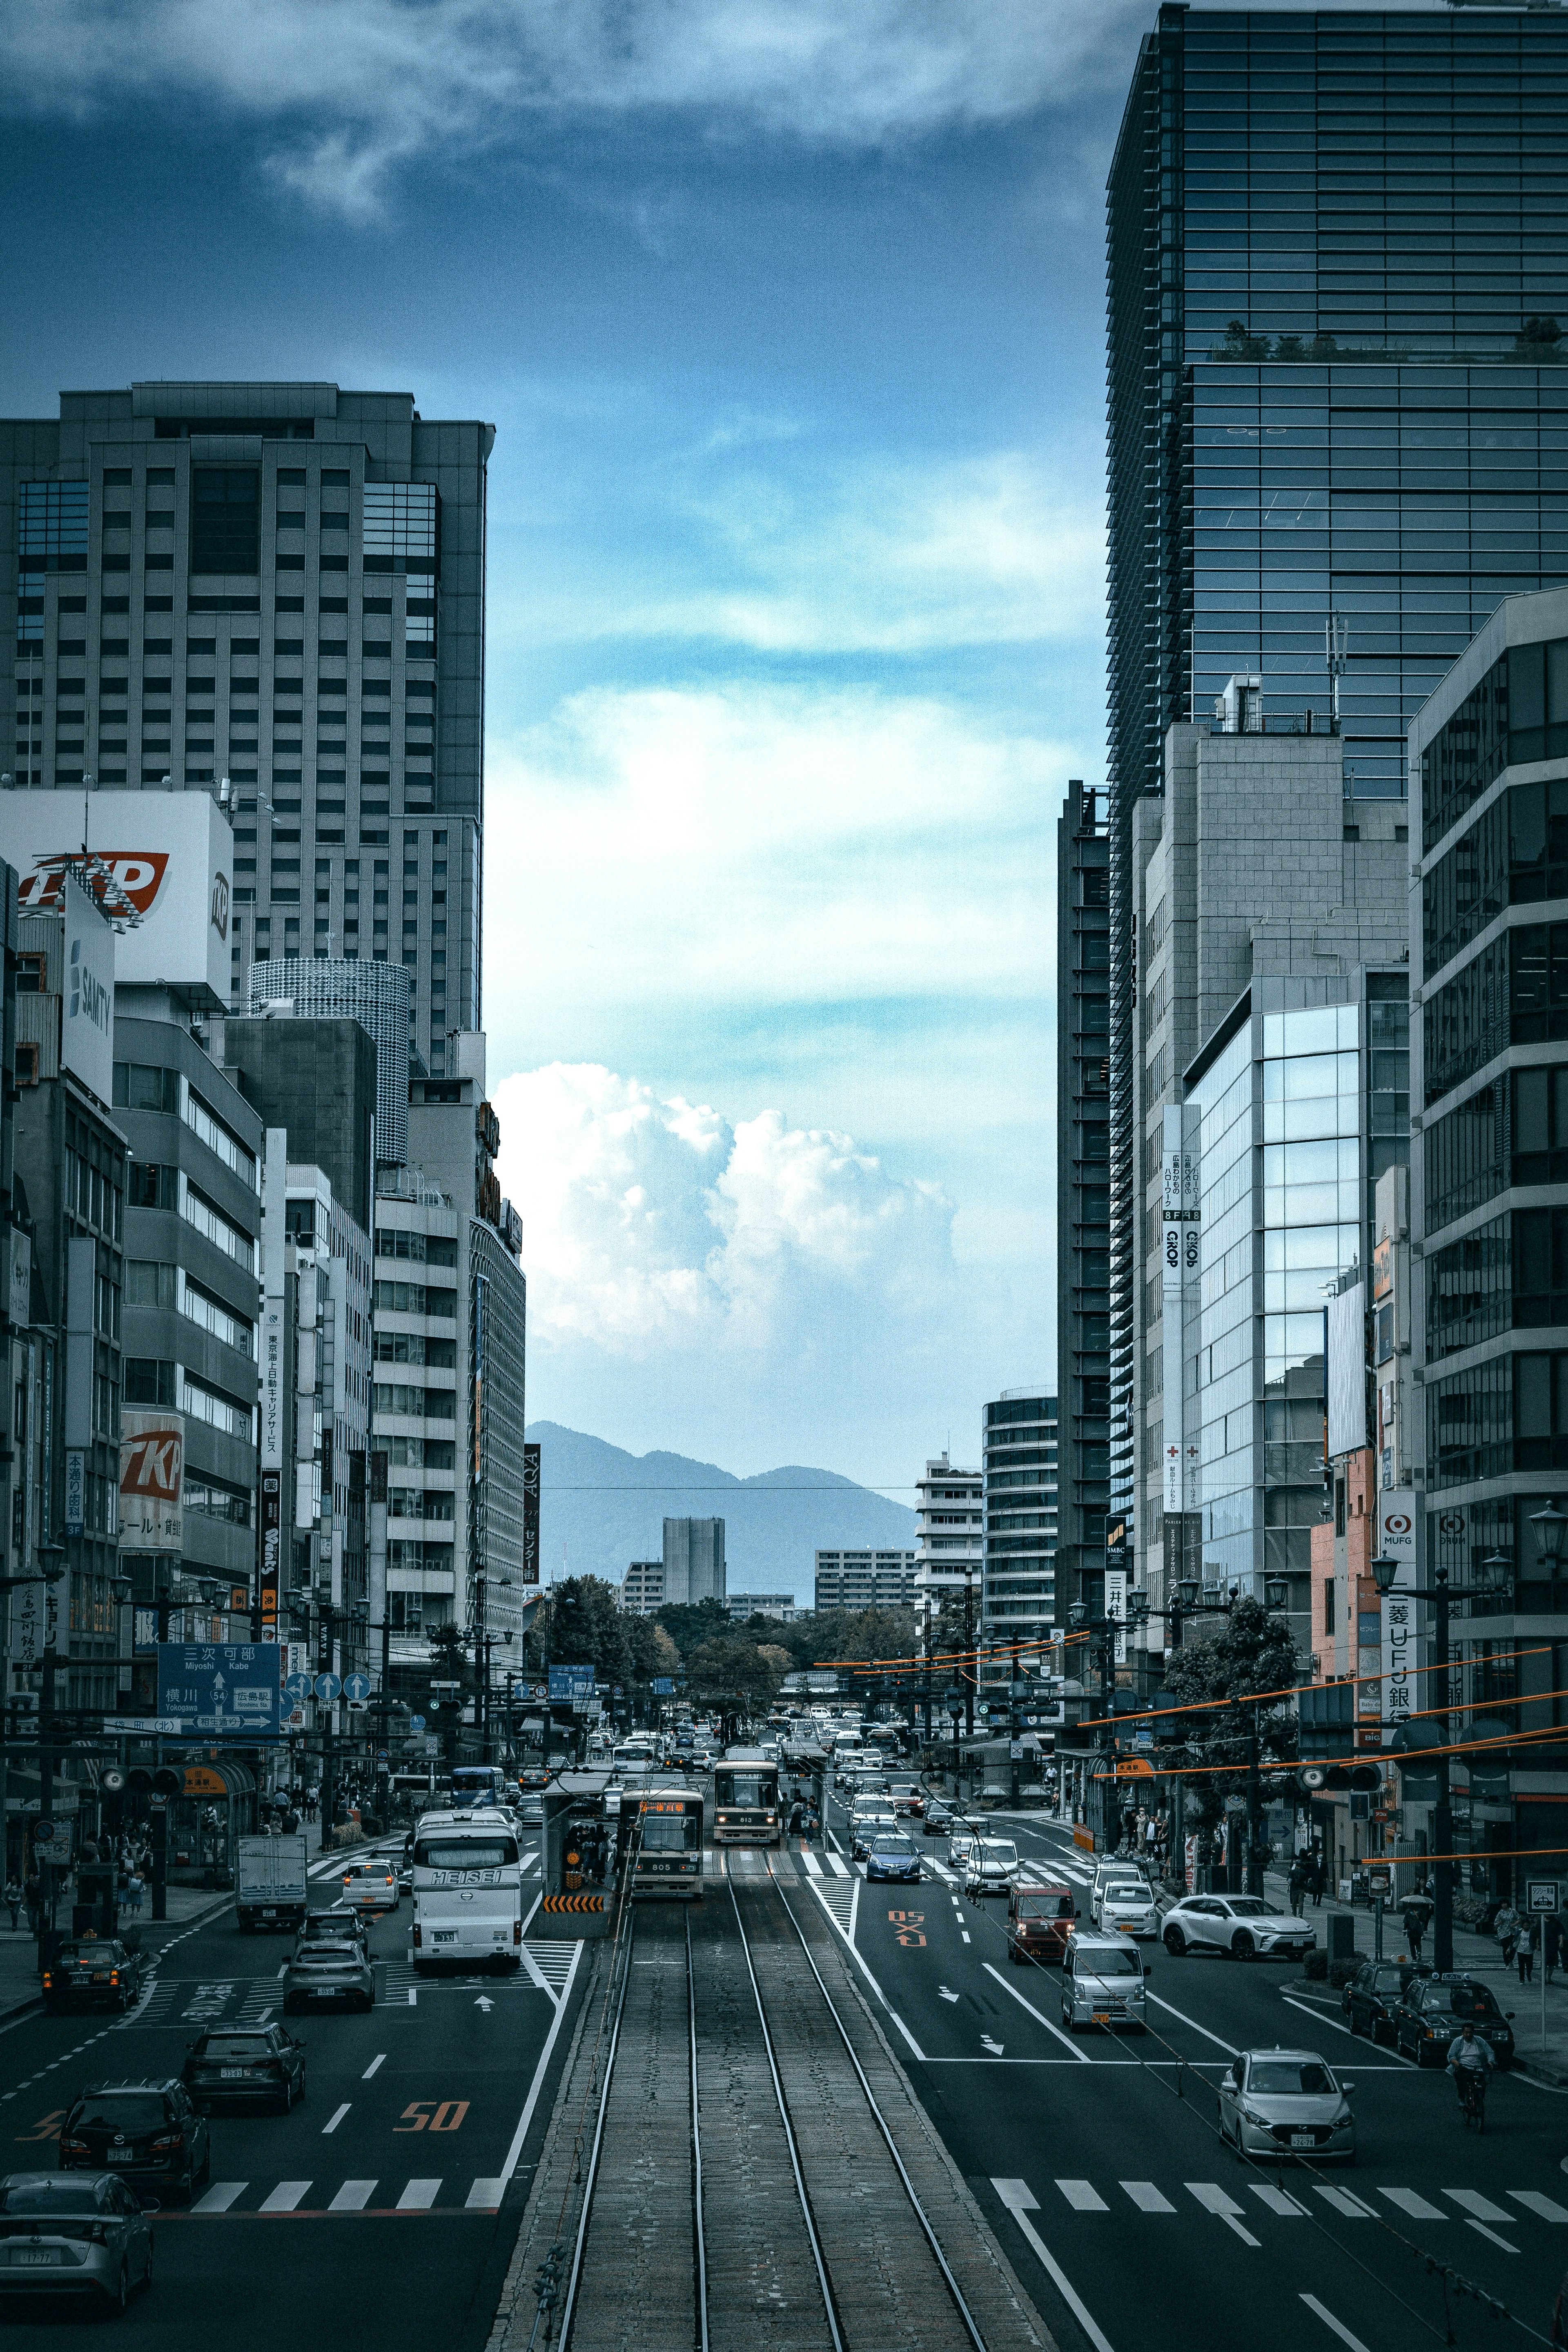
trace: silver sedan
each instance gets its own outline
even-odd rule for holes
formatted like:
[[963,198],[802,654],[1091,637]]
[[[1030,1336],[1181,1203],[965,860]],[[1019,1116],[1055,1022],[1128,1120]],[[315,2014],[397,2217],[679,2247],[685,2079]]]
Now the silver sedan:
[[1274,2162],[1287,2157],[1353,2162],[1355,2155],[1355,2122],[1348,2099],[1354,2084],[1340,2080],[1319,2053],[1274,2048],[1240,2052],[1218,2084],[1218,2113],[1221,2134],[1242,2156],[1258,2156]]
[[152,2284],[153,2234],[148,2214],[127,2182],[110,2174],[16,2172],[0,2179],[0,2296],[84,2296],[122,2312],[134,2287]]
[[299,1945],[283,1978],[283,2006],[285,2013],[293,2013],[316,2002],[370,2011],[374,2001],[374,1976],[368,1956],[358,1942],[347,1938],[335,1942],[321,1940]]

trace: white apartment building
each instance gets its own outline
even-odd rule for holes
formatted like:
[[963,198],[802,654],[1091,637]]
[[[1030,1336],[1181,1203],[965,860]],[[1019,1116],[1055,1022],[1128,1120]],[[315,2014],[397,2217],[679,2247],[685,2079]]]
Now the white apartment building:
[[917,1530],[915,1572],[915,1604],[922,1617],[939,1608],[945,1591],[963,1591],[967,1581],[973,1581],[978,1609],[984,1570],[983,1471],[952,1466],[945,1453],[927,1460],[917,1491]]

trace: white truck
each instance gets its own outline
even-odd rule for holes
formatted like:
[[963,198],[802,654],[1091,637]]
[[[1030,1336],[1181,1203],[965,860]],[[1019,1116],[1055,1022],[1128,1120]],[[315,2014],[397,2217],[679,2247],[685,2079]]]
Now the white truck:
[[302,1927],[309,1906],[306,1837],[300,1834],[241,1836],[237,1842],[237,1908],[241,1932],[277,1930],[297,1932]]
[[432,1812],[422,1816],[414,1833],[412,1861],[413,1906],[408,1958],[420,1974],[451,1964],[515,1969],[521,1966],[522,1936],[521,1880],[517,1835],[499,1808]]

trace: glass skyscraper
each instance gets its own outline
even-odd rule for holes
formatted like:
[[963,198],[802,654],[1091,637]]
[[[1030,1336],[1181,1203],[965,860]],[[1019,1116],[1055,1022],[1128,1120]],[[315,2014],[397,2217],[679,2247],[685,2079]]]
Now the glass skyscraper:
[[1135,1146],[1131,1045],[1139,947],[1131,922],[1131,808],[1141,794],[1161,791],[1163,739],[1172,721],[1205,719],[1233,673],[1261,677],[1263,710],[1331,713],[1324,632],[1336,614],[1349,634],[1340,700],[1347,795],[1402,797],[1405,730],[1416,709],[1504,595],[1568,579],[1568,16],[1557,12],[1222,11],[1166,5],[1142,48],[1110,176],[1108,326],[1111,974],[1110,1231],[1111,1534],[1134,1500],[1133,1289],[1146,1186]]

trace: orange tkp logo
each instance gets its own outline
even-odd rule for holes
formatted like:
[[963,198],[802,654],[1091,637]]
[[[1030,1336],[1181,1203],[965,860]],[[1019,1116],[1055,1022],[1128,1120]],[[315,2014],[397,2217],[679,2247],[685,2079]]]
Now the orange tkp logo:
[[68,869],[101,905],[109,892],[107,884],[111,883],[142,916],[150,912],[160,892],[170,859],[167,851],[117,852],[96,850],[89,853],[90,863],[85,866],[80,850],[40,856],[19,885],[18,900],[23,912],[50,911],[60,904],[65,878]]

